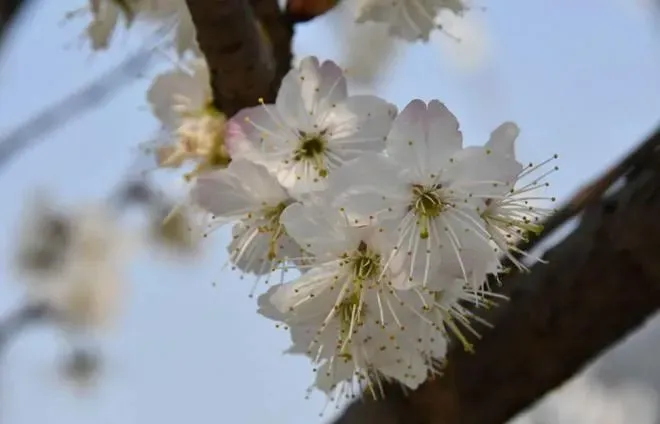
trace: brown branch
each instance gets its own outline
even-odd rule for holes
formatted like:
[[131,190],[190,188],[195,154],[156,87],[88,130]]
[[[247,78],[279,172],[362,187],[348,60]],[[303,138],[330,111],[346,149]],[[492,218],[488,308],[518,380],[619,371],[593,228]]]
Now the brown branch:
[[186,0],[197,31],[197,38],[200,48],[205,55],[209,66],[215,106],[230,117],[242,108],[257,105],[260,97],[268,101],[273,101],[282,76],[282,70],[289,67],[291,57],[290,42],[293,28],[282,17],[276,0],[253,0],[254,12],[247,0]]
[[[563,213],[564,221],[586,206],[578,229],[544,256],[551,263],[535,265],[530,274],[514,274],[504,279],[504,289],[511,299],[510,304],[479,315],[496,324],[493,330],[482,329],[483,339],[477,343],[474,356],[459,350],[451,350],[445,376],[429,382],[407,397],[394,387],[388,387],[388,397],[382,402],[355,402],[334,424],[502,424],[575,374],[592,358],[636,328],[660,307],[660,223],[656,220],[660,213],[660,130],[626,159],[572,199]],[[602,199],[606,189],[625,174],[626,185],[616,193]]]
[[277,0],[249,0],[255,14],[267,36],[268,42],[272,50],[272,54],[275,61],[275,77],[271,83],[269,95],[265,97],[273,101],[279,88],[282,79],[290,69],[292,64],[293,56],[291,45],[294,32],[293,27],[293,21],[289,15],[283,13],[279,7]]

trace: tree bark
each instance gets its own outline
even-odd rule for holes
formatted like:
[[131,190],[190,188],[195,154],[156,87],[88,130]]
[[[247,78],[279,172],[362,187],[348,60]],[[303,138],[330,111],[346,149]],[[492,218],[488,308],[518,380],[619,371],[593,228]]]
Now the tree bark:
[[274,100],[282,77],[290,67],[291,57],[290,43],[293,33],[292,26],[279,10],[277,0],[187,0],[188,5],[197,31],[197,38],[200,48],[206,57],[209,66],[215,107],[230,117],[243,108],[257,105],[261,97],[267,102]]

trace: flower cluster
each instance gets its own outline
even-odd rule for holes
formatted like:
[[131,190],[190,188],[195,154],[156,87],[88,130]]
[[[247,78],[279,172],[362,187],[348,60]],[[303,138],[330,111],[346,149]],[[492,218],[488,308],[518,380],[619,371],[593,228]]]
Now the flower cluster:
[[30,302],[45,305],[64,328],[71,333],[86,333],[109,324],[116,314],[123,280],[123,268],[132,250],[132,244],[124,231],[119,228],[115,218],[104,204],[94,204],[74,210],[69,210],[54,203],[47,197],[39,196],[30,204],[20,230],[20,236],[15,263],[16,270],[22,281],[26,283],[26,295]]
[[[128,26],[136,21],[156,26],[159,34],[165,35],[170,39],[170,43],[180,57],[187,52],[191,52],[195,55],[201,55],[195,38],[196,34],[190,13],[184,0],[89,0],[89,5],[79,11],[88,11],[92,19],[86,29],[86,36],[89,40],[93,50],[103,50],[107,48],[118,23],[122,18]],[[77,15],[78,11],[69,14],[69,16]]]
[[343,72],[334,62],[308,57],[285,76],[275,102],[242,110],[227,122],[224,143],[231,160],[227,167],[200,173],[191,185],[190,202],[210,215],[215,226],[233,223],[232,239],[228,247],[231,264],[244,273],[254,275],[257,282],[276,275],[278,282],[258,297],[259,312],[290,332],[293,346],[287,352],[309,356],[318,375],[314,385],[335,398],[350,396],[366,388],[376,395],[382,379],[391,379],[413,389],[439,370],[451,335],[467,349],[473,348],[464,332],[477,334],[470,323],[479,319],[465,303],[490,306],[496,296],[488,291],[487,279],[503,271],[503,258],[524,269],[521,258],[527,255],[514,246],[530,232],[536,231],[548,210],[535,206],[549,171],[528,180],[542,164],[523,166],[514,155],[514,143],[520,130],[510,121],[496,128],[483,146],[464,146],[457,118],[439,101],[412,100],[399,114],[395,106],[373,95],[349,95]]

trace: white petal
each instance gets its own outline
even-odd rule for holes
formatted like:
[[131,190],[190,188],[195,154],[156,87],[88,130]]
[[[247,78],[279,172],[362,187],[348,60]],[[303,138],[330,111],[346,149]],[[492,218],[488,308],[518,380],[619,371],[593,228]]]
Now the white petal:
[[320,390],[327,394],[331,394],[338,384],[344,381],[350,380],[353,376],[355,370],[353,362],[343,360],[339,358],[332,362],[332,368],[329,361],[325,362],[322,366],[318,368],[316,380],[314,385]]
[[307,111],[311,111],[316,116],[327,108],[344,100],[347,96],[347,87],[346,80],[341,69],[333,61],[326,61],[320,65],[318,59],[314,57],[307,57],[302,60],[299,65],[301,92],[303,102]]
[[243,158],[264,165],[273,173],[277,170],[286,156],[288,145],[298,142],[296,136],[283,121],[274,105],[263,105],[241,110],[228,121],[225,142],[229,155],[234,159]]
[[492,132],[488,141],[485,146],[486,148],[499,155],[509,158],[514,158],[515,156],[514,144],[519,134],[519,128],[514,122],[506,122],[502,124]]
[[331,209],[326,205],[318,204],[304,205],[300,203],[294,203],[286,208],[281,217],[280,221],[285,227],[288,234],[296,240],[298,244],[311,253],[322,257],[327,255],[336,258],[342,253],[350,249],[352,242],[346,223],[339,211],[335,209]]
[[286,314],[281,313],[276,307],[272,304],[271,299],[275,292],[278,290],[279,286],[272,286],[264,293],[258,297],[258,308],[257,312],[262,315],[272,320],[281,322],[285,320]]
[[191,191],[191,197],[194,202],[209,212],[221,218],[239,218],[248,212],[260,209],[265,206],[275,206],[284,201],[289,197],[274,177],[270,175],[265,167],[243,160],[236,160],[231,162],[227,168],[202,175],[198,177]]
[[[290,127],[305,131],[313,131],[312,116],[312,110],[308,109],[303,98],[303,90],[302,83],[305,79],[300,77],[302,77],[300,68],[293,68],[287,73],[283,79],[278,92],[275,104],[279,112]],[[318,63],[317,58],[305,58],[303,61],[311,62],[315,61]]]
[[350,97],[329,110],[319,126],[328,129],[331,140],[331,148],[342,160],[349,160],[355,158],[361,152],[381,152],[385,147],[385,140],[397,111],[395,106],[376,96],[364,95],[358,95]]
[[398,204],[404,208],[408,192],[406,183],[399,178],[400,165],[386,157],[375,154],[366,154],[349,162],[328,178],[328,195],[333,198],[333,206],[345,208],[351,220],[356,219],[368,223],[370,215],[377,219],[377,213],[381,213],[385,217],[401,212],[397,210],[390,211],[387,209]]
[[511,183],[515,182],[523,167],[512,157],[507,157],[491,153],[484,147],[467,147],[454,155],[452,165],[445,168],[444,176],[450,180],[453,188],[459,188],[467,193],[487,195],[503,195],[508,191]]
[[336,301],[339,294],[339,289],[329,290],[335,282],[332,277],[337,271],[337,266],[326,266],[314,268],[294,281],[279,285],[270,298],[272,305],[280,312],[287,315],[287,321],[302,323],[308,321],[319,322],[319,317],[325,318],[332,311],[332,307]]
[[428,369],[426,363],[420,354],[412,352],[408,352],[397,355],[402,362],[391,361],[391,363],[386,365],[378,365],[377,369],[384,375],[395,379],[409,388],[414,390],[422,384],[427,378]]
[[394,121],[390,132],[387,138],[386,150],[388,155],[402,168],[407,170],[418,178],[425,178],[429,172],[435,172],[426,169],[427,138],[425,125],[427,120],[427,106],[422,100],[412,100],[401,112]]
[[427,168],[433,172],[439,170],[447,164],[450,157],[462,148],[462,134],[459,129],[459,124],[455,116],[447,109],[445,105],[436,100],[434,100],[429,103],[426,115],[428,135],[426,146],[426,151],[423,155],[427,160]]
[[194,77],[179,69],[156,76],[147,93],[147,99],[155,116],[170,130],[174,130],[178,128],[180,123],[180,113],[176,110],[176,106],[181,105],[183,101],[188,101],[192,109],[202,108],[206,100],[204,87],[197,83]]

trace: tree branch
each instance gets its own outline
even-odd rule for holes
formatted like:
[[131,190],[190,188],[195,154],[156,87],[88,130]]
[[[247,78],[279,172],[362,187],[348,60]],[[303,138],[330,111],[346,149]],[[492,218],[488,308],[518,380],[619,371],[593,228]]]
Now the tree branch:
[[26,304],[3,319],[0,323],[0,360],[4,352],[7,347],[9,342],[13,340],[14,336],[20,333],[26,327],[37,322],[46,317],[49,313],[49,309],[43,304]]
[[105,73],[96,80],[72,94],[54,104],[50,105],[41,112],[16,128],[8,134],[0,136],[0,168],[9,162],[16,154],[33,145],[44,135],[65,124],[75,117],[86,111],[88,111],[113,95],[118,93],[120,88],[127,83],[130,78],[146,68],[151,62],[153,51],[153,47],[145,47],[122,62],[111,70]]
[[[576,231],[544,255],[550,264],[536,264],[529,274],[514,274],[504,279],[504,293],[510,296],[510,304],[479,315],[496,325],[493,330],[483,329],[483,339],[477,343],[474,356],[454,348],[450,353],[445,375],[424,385],[406,397],[394,386],[387,387],[388,397],[382,402],[354,402],[334,424],[437,424],[501,424],[571,377],[596,355],[636,328],[660,307],[660,223],[657,219],[660,214],[660,129],[627,158],[598,181],[579,193],[569,204],[572,211],[577,203],[586,208]],[[603,192],[617,180],[616,175],[626,177],[626,185],[615,194],[602,198]],[[370,419],[375,414],[388,418]]]
[[1,48],[8,30],[11,28],[15,20],[20,14],[21,11],[31,0],[0,0],[0,48]]
[[214,97],[214,106],[228,116],[232,116],[241,109],[257,105],[260,97],[268,102],[274,99],[282,77],[289,68],[292,56],[290,45],[293,32],[292,25],[280,11],[277,0],[252,0],[250,5],[247,0],[186,0],[197,31],[197,38],[200,48],[205,55],[209,66]]

